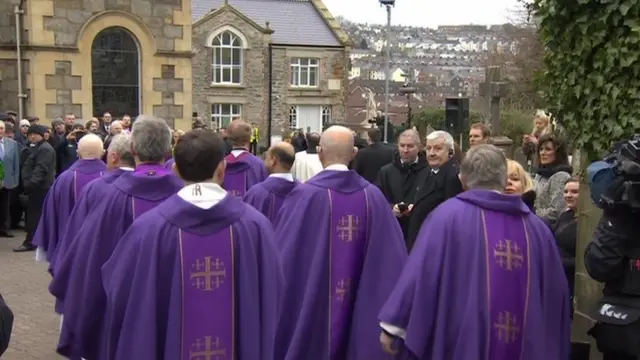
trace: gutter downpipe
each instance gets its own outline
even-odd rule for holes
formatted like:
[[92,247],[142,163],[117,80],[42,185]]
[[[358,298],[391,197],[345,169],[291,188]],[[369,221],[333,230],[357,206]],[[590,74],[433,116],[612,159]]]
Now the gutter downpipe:
[[269,50],[268,59],[269,63],[268,68],[269,73],[268,76],[269,85],[268,83],[268,118],[267,137],[268,135],[267,144],[267,148],[271,148],[272,129],[273,123],[272,119],[273,111],[273,107],[272,103],[273,99],[273,48],[271,42],[268,45],[268,52]]
[[16,29],[16,52],[18,87],[18,116],[20,117],[16,120],[19,121],[25,118],[24,109],[24,100],[28,97],[24,93],[24,82],[22,58],[22,23],[21,18],[24,13],[22,7],[24,3],[24,0],[21,0],[20,4],[15,6],[14,10]]

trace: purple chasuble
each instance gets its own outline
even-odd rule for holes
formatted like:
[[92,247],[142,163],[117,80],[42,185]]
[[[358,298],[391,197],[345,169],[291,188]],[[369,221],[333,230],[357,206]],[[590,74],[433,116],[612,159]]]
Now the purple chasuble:
[[284,200],[289,193],[299,184],[297,181],[290,181],[286,179],[270,176],[264,181],[253,186],[244,196],[243,201],[251,205],[252,206],[264,215],[274,224],[277,215],[284,202]]
[[264,163],[261,159],[246,151],[237,156],[230,154],[225,157],[226,165],[225,175],[223,184],[223,188],[233,195],[242,198],[251,187],[265,180],[268,175]]
[[280,300],[284,286],[284,276],[274,242],[273,230],[265,217],[236,197],[228,195],[211,209],[201,209],[174,195],[164,203],[141,216],[131,227],[116,248],[112,257],[104,266],[102,273],[107,299],[106,320],[104,324],[105,353],[101,359],[118,360],[143,359],[164,360],[189,359],[274,360],[274,344],[276,325],[280,317]]
[[524,204],[519,196],[483,190],[472,190],[460,194],[440,205],[424,222],[409,260],[395,289],[379,315],[381,322],[405,330],[404,342],[399,343],[401,359],[434,360],[512,360],[568,359],[570,348],[570,313],[568,288],[554,237],[547,226]]
[[[276,238],[283,261],[286,287],[283,306],[287,313],[280,321],[276,341],[276,358],[286,360],[343,360],[366,360],[389,359],[378,346],[379,332],[376,316],[395,285],[407,257],[402,232],[384,196],[377,187],[369,183],[354,172],[325,170],[294,189],[285,200],[275,222]],[[313,226],[309,226],[308,219],[313,219]]]
[[67,222],[82,189],[91,181],[103,175],[106,170],[106,166],[101,160],[97,159],[87,160],[80,159],[75,162],[57,178],[53,186],[48,192],[44,203],[43,210],[38,226],[34,235],[33,244],[42,248],[46,251],[46,259],[50,262],[56,251],[57,247],[63,238]]
[[124,173],[113,182],[111,187],[101,200],[89,213],[84,225],[78,230],[71,246],[65,254],[64,258],[59,258],[58,270],[55,274],[54,280],[60,283],[60,287],[50,287],[54,296],[64,302],[64,320],[57,350],[61,355],[69,357],[82,357],[93,360],[101,359],[101,332],[105,306],[105,297],[101,277],[101,267],[110,257],[117,243],[136,218],[174,194],[182,187],[182,183],[176,176],[169,174],[161,164],[141,166],[134,172]]
[[[57,258],[63,258],[65,253],[75,237],[77,230],[83,225],[90,210],[99,203],[109,187],[125,170],[118,168],[113,170],[104,172],[104,175],[88,183],[79,194],[72,211],[69,217],[63,233],[62,240],[58,244],[57,248],[49,262],[49,270],[53,276],[56,270]],[[50,287],[55,283],[55,275],[53,280]]]

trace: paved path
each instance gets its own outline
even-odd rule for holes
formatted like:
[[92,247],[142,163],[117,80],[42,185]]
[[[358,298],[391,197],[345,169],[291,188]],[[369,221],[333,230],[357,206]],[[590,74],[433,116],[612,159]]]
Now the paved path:
[[14,313],[15,317],[10,345],[6,353],[2,356],[2,360],[59,360],[64,358],[55,354],[55,347],[57,342],[59,326],[59,318],[53,311],[53,298],[49,293],[47,288],[51,278],[46,271],[46,265],[35,263],[35,252],[15,254],[11,251],[24,240],[24,231],[14,231],[15,238],[0,238],[0,292]]

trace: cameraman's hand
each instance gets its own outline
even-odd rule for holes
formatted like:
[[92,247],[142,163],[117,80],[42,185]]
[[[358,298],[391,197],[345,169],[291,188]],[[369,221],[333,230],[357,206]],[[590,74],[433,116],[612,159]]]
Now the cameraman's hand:
[[399,209],[398,204],[395,204],[392,209],[393,211],[394,216],[398,217],[398,218],[403,216],[403,214]]
[[68,141],[72,141],[76,139],[77,130],[75,130],[71,132],[66,136],[66,138]]

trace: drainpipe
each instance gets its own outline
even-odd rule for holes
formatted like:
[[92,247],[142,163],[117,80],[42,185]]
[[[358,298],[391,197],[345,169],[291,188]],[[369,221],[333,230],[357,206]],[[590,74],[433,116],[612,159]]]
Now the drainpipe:
[[272,45],[270,42],[268,45],[268,63],[269,61],[268,69],[269,73],[268,74],[268,113],[267,140],[268,148],[272,147],[271,146],[272,129],[273,123],[272,119],[273,107],[272,105],[273,97],[273,51]]
[[22,58],[22,21],[22,16],[25,12],[21,9],[25,0],[21,0],[20,5],[16,5],[14,8],[15,21],[16,27],[16,56],[17,66],[18,88],[18,114],[19,118],[16,120],[18,121],[22,120],[25,116],[24,111],[24,100],[28,97],[24,93],[23,79]]

